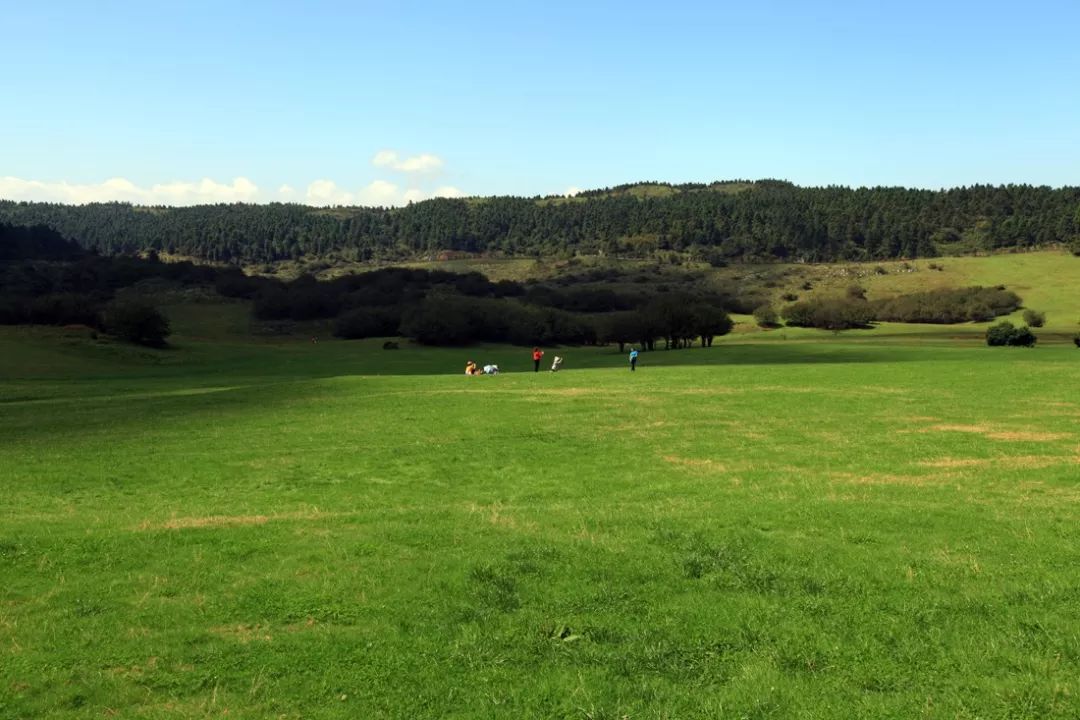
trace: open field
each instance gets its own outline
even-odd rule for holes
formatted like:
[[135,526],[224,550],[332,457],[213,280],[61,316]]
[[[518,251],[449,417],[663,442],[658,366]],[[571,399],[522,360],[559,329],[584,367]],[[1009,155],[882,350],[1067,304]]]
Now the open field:
[[173,308],[176,348],[151,352],[45,330],[0,329],[0,708],[3,718],[744,717],[1075,718],[1080,703],[1080,351],[1061,343],[1026,349],[988,349],[943,327],[841,335],[795,331],[732,335],[710,349],[647,353],[634,375],[612,349],[568,349],[565,372],[466,378],[459,371],[468,356],[520,372],[530,361],[518,348],[380,350],[378,344],[238,337],[245,306]]

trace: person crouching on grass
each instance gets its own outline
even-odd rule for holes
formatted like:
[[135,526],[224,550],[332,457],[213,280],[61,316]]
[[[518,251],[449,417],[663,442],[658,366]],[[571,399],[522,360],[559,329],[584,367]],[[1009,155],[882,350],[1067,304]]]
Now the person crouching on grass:
[[534,347],[532,357],[534,364],[534,372],[538,372],[540,365],[541,360],[544,354],[544,352],[538,347]]

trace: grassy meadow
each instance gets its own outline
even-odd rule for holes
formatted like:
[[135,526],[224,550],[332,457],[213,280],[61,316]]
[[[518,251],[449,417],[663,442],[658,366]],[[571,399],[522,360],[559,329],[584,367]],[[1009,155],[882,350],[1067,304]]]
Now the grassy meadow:
[[[1080,351],[1059,339],[1031,349],[986,349],[978,328],[887,327],[837,335],[806,330],[734,333],[706,349],[645,353],[635,374],[613,348],[547,350],[567,357],[562,373],[532,373],[527,348],[383,349],[378,341],[340,342],[250,335],[245,304],[173,306],[174,348],[147,351],[52,329],[0,328],[0,717],[7,718],[728,718],[1076,718],[1080,704]],[[468,358],[501,366],[500,377],[467,378],[460,373]],[[1079,311],[1050,293],[1062,316]],[[944,274],[966,267],[947,259]]]

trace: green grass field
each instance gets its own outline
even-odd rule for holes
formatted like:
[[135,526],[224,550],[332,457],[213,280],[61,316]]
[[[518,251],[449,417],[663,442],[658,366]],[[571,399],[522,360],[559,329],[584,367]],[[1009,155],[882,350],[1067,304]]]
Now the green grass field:
[[[614,349],[566,349],[564,372],[532,374],[527,350],[503,347],[382,351],[379,344],[246,336],[246,307],[239,305],[172,307],[178,337],[170,351],[141,350],[47,329],[0,328],[0,718],[522,718],[1077,718],[1080,700],[1080,351],[1059,341],[1029,349],[990,349],[955,329],[886,327],[838,336],[808,331],[733,334],[709,349],[646,353],[634,375]],[[466,378],[460,371],[468,358],[501,365],[500,377]]]

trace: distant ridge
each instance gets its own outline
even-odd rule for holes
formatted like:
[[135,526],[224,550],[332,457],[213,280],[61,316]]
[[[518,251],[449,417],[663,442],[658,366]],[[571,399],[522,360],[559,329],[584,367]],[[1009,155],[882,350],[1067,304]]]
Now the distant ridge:
[[1080,188],[1019,185],[981,185],[943,190],[895,188],[801,187],[785,181],[768,179],[676,184],[641,182],[579,192],[574,196],[438,198],[399,208],[325,207],[275,203],[164,207],[144,207],[115,202],[80,206],[0,201],[0,221],[25,226],[44,225],[87,248],[110,254],[158,251],[217,262],[264,263],[303,257],[338,258],[352,261],[397,260],[450,252],[502,255],[565,255],[579,253],[640,257],[682,252],[714,263],[775,260],[811,262],[925,257],[1063,244],[1080,250]]

